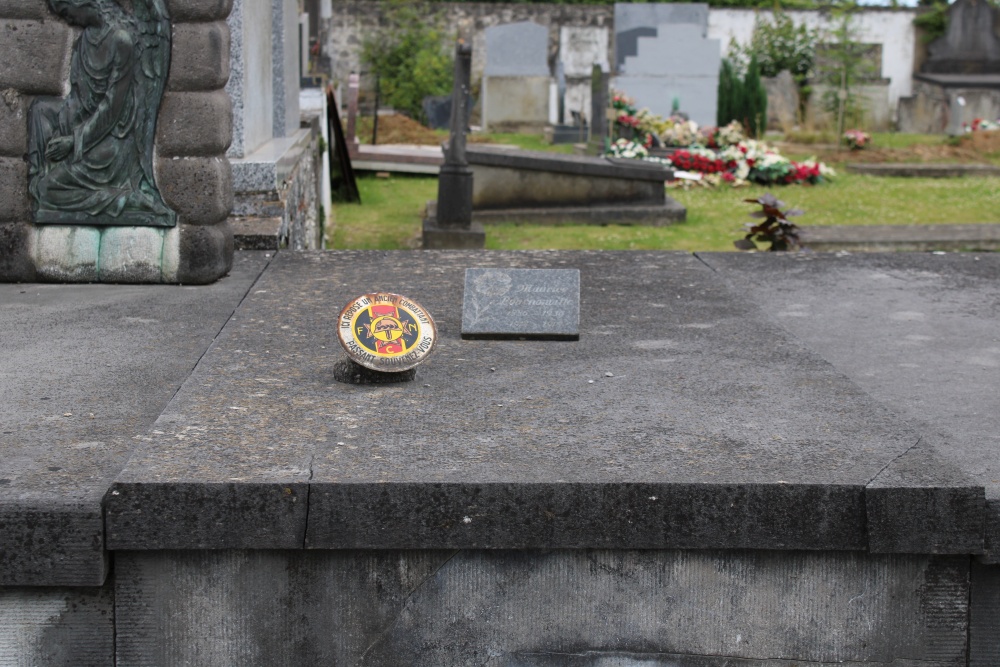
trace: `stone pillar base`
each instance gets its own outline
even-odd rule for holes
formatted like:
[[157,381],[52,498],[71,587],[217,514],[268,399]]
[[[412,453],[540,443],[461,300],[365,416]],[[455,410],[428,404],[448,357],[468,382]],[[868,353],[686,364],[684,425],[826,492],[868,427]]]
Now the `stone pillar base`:
[[471,223],[469,227],[443,227],[437,226],[436,218],[426,218],[423,223],[422,244],[423,249],[483,249],[485,245],[485,231],[481,223]]
[[213,225],[178,225],[172,228],[136,227],[103,227],[68,225],[32,225],[25,223],[0,223],[0,282],[129,283],[208,284],[226,275],[232,266],[234,248],[232,231],[228,222]]

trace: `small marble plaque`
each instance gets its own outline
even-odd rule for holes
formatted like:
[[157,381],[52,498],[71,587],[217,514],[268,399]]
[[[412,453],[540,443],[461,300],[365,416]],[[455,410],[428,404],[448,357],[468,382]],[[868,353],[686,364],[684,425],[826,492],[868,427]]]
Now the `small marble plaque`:
[[466,268],[463,306],[462,339],[518,339],[579,340],[580,295],[580,275],[578,269],[526,269]]

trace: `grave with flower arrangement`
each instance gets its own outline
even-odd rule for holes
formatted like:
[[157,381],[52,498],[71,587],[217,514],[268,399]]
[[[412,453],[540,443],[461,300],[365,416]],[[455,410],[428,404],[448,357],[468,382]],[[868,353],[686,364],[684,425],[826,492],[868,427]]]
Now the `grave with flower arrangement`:
[[835,175],[833,169],[813,159],[797,162],[784,157],[777,148],[762,141],[747,138],[740,123],[735,121],[723,127],[703,126],[678,116],[664,118],[644,109],[636,109],[632,100],[617,91],[613,97],[616,115],[615,124],[616,133],[635,138],[621,138],[611,145],[608,154],[617,157],[661,162],[674,170],[677,185],[695,182],[711,185],[730,183],[736,185],[751,182],[767,185],[802,183],[817,184]]

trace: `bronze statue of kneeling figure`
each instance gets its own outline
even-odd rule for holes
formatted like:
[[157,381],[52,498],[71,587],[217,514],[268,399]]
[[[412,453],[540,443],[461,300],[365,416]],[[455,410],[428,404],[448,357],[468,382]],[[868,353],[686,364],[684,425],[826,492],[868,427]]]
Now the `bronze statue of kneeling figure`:
[[129,14],[113,0],[48,0],[50,9],[68,23],[83,28],[73,48],[70,75],[70,94],[64,98],[37,98],[29,111],[29,190],[33,200],[36,223],[173,227],[176,223],[177,214],[166,205],[156,185],[153,167],[153,149],[157,116],[169,69],[171,28],[164,0],[134,0],[134,14]]

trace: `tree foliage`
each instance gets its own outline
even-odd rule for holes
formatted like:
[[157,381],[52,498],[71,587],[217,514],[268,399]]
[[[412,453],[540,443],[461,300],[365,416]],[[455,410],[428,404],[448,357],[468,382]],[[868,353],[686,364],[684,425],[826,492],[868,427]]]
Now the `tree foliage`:
[[937,0],[931,4],[925,3],[919,3],[924,7],[930,8],[922,12],[915,17],[913,21],[914,25],[923,30],[923,34],[922,38],[926,44],[946,34],[948,22],[947,12],[949,4],[943,0]]
[[382,99],[390,106],[421,122],[425,121],[422,103],[425,97],[450,94],[453,85],[454,56],[446,47],[445,35],[419,4],[410,0],[390,0],[383,3],[382,23],[377,31],[365,37],[362,43],[361,61],[369,72],[378,77]]
[[853,2],[846,2],[833,9],[833,27],[822,50],[822,58],[825,66],[819,68],[818,78],[829,87],[822,100],[824,108],[837,119],[837,134],[842,137],[847,125],[859,126],[863,124],[865,111],[863,99],[858,90],[858,86],[876,73],[869,55],[870,46],[858,42],[854,18],[858,6]]
[[767,94],[760,77],[760,69],[755,57],[751,57],[745,75],[741,76],[736,66],[727,58],[722,58],[718,88],[717,124],[721,128],[736,119],[743,126],[748,136],[755,137],[762,136],[766,130],[767,116]]
[[756,56],[760,69],[761,75],[765,77],[774,77],[784,70],[789,70],[797,80],[805,80],[813,69],[816,46],[819,39],[819,31],[808,27],[804,23],[796,25],[789,15],[777,8],[769,21],[761,15],[757,16],[750,43],[744,47],[731,42],[729,56],[737,65],[738,69],[745,69],[752,56]]

